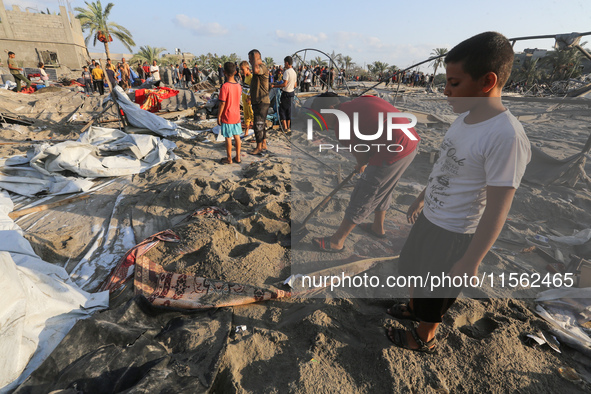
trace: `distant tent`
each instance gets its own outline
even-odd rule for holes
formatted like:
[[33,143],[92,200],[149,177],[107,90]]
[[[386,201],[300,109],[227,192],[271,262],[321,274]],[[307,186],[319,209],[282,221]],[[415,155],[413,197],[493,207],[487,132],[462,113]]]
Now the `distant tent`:
[[584,168],[586,161],[586,155],[591,149],[591,135],[590,135],[581,152],[561,160],[552,157],[545,153],[540,149],[532,145],[532,157],[523,178],[527,182],[546,186],[555,183],[565,183],[573,187],[580,180],[586,181],[591,187],[591,179],[585,172]]

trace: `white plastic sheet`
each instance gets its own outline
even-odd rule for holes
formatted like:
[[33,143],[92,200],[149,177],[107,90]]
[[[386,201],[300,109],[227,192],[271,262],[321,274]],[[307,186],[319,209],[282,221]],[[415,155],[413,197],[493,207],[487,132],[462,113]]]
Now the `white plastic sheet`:
[[177,159],[172,151],[177,146],[171,141],[154,136],[141,134],[131,135],[115,129],[92,127],[88,131],[82,134],[78,141],[67,141],[54,145],[44,144],[36,146],[24,157],[15,157],[8,159],[0,169],[0,188],[27,196],[32,196],[42,192],[55,195],[87,191],[93,186],[92,180],[63,176],[68,172],[77,174],[82,177],[89,178],[121,176],[140,173],[162,162]]
[[13,208],[13,204],[6,192],[0,192],[0,273],[0,285],[3,291],[3,301],[0,310],[0,383],[0,393],[10,392],[41,364],[65,336],[77,320],[88,317],[93,312],[108,307],[108,292],[90,294],[83,291],[73,284],[66,271],[62,268],[41,260],[34,252],[30,244],[23,236],[21,231],[7,215]]

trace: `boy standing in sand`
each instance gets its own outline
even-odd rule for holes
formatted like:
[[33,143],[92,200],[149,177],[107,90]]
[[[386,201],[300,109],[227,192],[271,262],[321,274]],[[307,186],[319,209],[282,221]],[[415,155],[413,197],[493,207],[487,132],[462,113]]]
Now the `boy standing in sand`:
[[[234,76],[236,73],[236,65],[232,62],[226,62],[223,69],[226,81],[220,89],[219,99],[220,103],[218,114],[218,124],[221,125],[221,133],[225,138],[227,157],[222,159],[220,164],[230,164],[234,162],[241,163],[241,144],[240,135],[242,131],[240,119],[240,103],[242,90],[241,85],[236,82]],[[232,160],[232,138],[234,138],[236,146],[236,157]]]
[[250,86],[251,103],[254,116],[254,132],[257,145],[256,148],[248,153],[252,155],[260,156],[267,150],[266,131],[266,121],[268,110],[270,105],[269,90],[269,72],[258,50],[254,49],[248,53],[249,61],[252,67],[252,78]]
[[[511,206],[512,200],[531,155],[529,142],[520,123],[501,103],[501,91],[511,72],[514,54],[510,43],[501,33],[485,32],[464,41],[452,49],[445,58],[447,84],[444,92],[455,113],[461,114],[450,127],[442,143],[440,155],[429,177],[428,185],[409,208],[407,218],[413,226],[399,258],[399,275],[428,277],[446,275],[452,278],[477,275],[480,263],[499,235]],[[429,353],[435,352],[437,342],[435,335],[443,316],[455,301],[463,288],[451,286],[432,290],[427,287],[409,288],[410,302],[405,304],[395,304],[387,312],[396,318],[418,321],[418,326],[410,331],[390,328],[387,336],[399,347]]]
[[[244,117],[244,122],[245,126],[244,135],[247,135],[248,131],[253,125],[253,119],[254,119],[249,92],[242,92],[242,102]],[[243,81],[244,85],[249,87],[252,80],[252,75],[248,61],[242,61],[240,64],[240,68],[244,76]]]

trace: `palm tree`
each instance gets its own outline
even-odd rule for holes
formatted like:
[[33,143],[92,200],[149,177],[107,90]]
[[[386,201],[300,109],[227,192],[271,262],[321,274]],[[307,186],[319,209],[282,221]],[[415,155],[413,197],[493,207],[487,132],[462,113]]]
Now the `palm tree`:
[[444,55],[448,53],[448,49],[446,48],[436,48],[430,53],[431,57],[438,57],[432,61],[430,65],[434,67],[433,80],[434,81],[436,74],[437,76],[437,71],[438,67],[443,65],[444,63]]
[[[166,48],[157,47],[153,47],[149,46],[141,46],[138,53],[134,54],[130,62],[142,61],[142,62],[146,61],[151,65],[154,60],[158,60],[162,52],[166,50]],[[170,56],[176,56],[175,54]]]
[[266,63],[267,68],[271,68],[273,67],[275,63],[273,58],[271,57],[265,57],[264,60],[265,65]]
[[104,10],[100,0],[90,3],[85,1],[87,8],[78,7],[74,8],[77,13],[76,18],[80,20],[83,31],[89,30],[89,35],[84,39],[87,46],[92,38],[95,47],[100,36],[105,38],[104,44],[105,48],[105,52],[108,58],[110,57],[109,44],[113,36],[121,41],[126,48],[131,52],[131,47],[135,46],[131,33],[124,27],[114,22],[109,22],[108,20],[111,10],[114,5],[113,3],[108,3]]
[[342,68],[343,61],[342,58],[342,54],[338,53],[338,54],[333,50],[330,56],[331,58],[334,62],[331,66],[335,66],[338,68]]
[[370,71],[371,72],[375,74],[382,74],[387,70],[389,65],[380,61],[376,61],[372,64],[373,65],[368,66],[368,68],[371,66]]
[[527,86],[532,86],[533,83],[540,78],[541,72],[538,67],[539,58],[535,58],[537,59],[531,60],[531,59],[522,66],[521,71],[526,81]]
[[351,57],[347,55],[342,57],[343,64],[344,62],[345,71],[348,73],[350,67],[355,64],[354,62],[353,64],[352,59]]
[[326,66],[327,64],[328,63],[319,56],[318,56],[311,60],[311,64],[312,62],[316,65],[321,66]]
[[580,71],[579,66],[581,54],[576,48],[571,48],[564,50],[558,50],[554,51],[544,58],[545,63],[549,64],[552,68],[552,73],[549,78],[554,81],[557,80],[561,80],[572,77],[576,77]]

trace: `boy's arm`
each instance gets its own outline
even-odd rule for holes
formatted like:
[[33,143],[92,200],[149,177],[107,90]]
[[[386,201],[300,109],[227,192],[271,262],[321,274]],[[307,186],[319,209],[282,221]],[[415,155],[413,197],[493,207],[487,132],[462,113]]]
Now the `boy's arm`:
[[217,121],[218,125],[221,125],[221,116],[224,110],[226,103],[225,101],[220,101],[219,111],[218,112]]
[[516,189],[512,187],[487,186],[487,200],[486,207],[472,239],[466,252],[462,258],[455,263],[449,273],[450,277],[467,275],[470,276],[476,276],[478,272],[478,267],[484,257],[488,252],[496,240],[502,229],[511,206]]
[[426,187],[419,195],[411,205],[408,210],[407,213],[407,221],[412,224],[414,224],[418,218],[419,215],[423,209],[424,203],[424,199],[426,191]]

